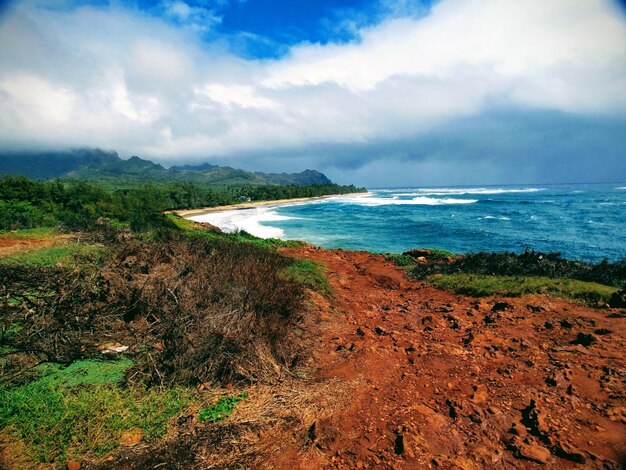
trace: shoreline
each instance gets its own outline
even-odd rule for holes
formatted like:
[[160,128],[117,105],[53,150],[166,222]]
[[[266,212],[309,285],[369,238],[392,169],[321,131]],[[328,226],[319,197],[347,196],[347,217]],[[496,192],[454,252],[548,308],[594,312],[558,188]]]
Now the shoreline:
[[250,209],[260,207],[270,207],[283,205],[295,202],[302,202],[326,199],[341,196],[353,196],[370,194],[370,192],[360,192],[358,193],[336,194],[320,196],[297,198],[273,200],[269,201],[260,201],[246,202],[235,204],[194,209],[187,209],[167,211],[166,213],[170,213],[175,214],[183,218],[198,216],[219,212]]

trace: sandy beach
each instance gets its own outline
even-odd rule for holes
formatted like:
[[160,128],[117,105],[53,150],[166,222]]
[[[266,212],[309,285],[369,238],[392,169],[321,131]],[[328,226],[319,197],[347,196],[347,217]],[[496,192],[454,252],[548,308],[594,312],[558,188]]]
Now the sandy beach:
[[218,212],[221,212],[235,210],[241,210],[262,207],[272,207],[292,203],[319,200],[340,196],[353,196],[369,194],[368,192],[363,193],[339,194],[311,197],[284,199],[268,201],[264,201],[244,202],[237,204],[218,206],[196,209],[168,211],[185,218]]

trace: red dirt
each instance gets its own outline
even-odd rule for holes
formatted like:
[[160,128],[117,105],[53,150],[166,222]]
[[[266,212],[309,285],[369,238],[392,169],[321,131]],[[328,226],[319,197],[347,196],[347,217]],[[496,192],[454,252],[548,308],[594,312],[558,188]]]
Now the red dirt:
[[[402,270],[378,255],[338,250],[325,250],[309,247],[284,249],[285,254],[324,263],[336,297],[323,318],[323,331],[316,360],[319,381],[334,378],[350,380],[361,377],[366,385],[355,391],[348,407],[312,427],[308,434],[312,443],[310,451],[291,453],[273,464],[282,468],[541,468],[621,468],[626,458],[626,314],[617,310],[593,309],[541,296],[476,299],[444,292],[406,278]],[[596,341],[588,345],[574,344],[579,334],[591,334]]]
[[64,235],[55,235],[57,236],[41,239],[26,239],[22,238],[10,239],[4,239],[0,238],[0,257],[4,257],[14,255],[23,251],[38,248],[44,248],[64,244],[75,238],[75,236],[70,234],[66,234]]

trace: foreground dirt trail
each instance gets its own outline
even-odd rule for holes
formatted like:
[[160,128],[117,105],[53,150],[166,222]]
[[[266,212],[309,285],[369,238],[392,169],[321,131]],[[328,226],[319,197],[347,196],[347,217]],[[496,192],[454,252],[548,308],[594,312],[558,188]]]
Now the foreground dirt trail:
[[296,462],[288,462],[292,468],[319,467],[342,468],[621,468],[626,458],[626,325],[624,312],[588,308],[539,296],[511,299],[474,299],[443,292],[405,278],[403,271],[375,254],[308,247],[285,250],[289,255],[325,263],[335,294],[334,304],[323,318],[325,327],[317,358],[319,381],[332,378],[347,380],[362,379],[346,408],[326,420],[316,421],[309,431],[310,451],[300,453]]

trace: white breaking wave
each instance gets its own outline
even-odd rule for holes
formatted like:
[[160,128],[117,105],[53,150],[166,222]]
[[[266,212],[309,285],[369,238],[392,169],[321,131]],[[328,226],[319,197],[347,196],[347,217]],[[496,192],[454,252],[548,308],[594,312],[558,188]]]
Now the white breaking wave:
[[618,190],[626,190],[626,186],[624,187],[618,187],[614,189]]
[[510,193],[532,193],[546,190],[543,188],[425,188],[423,189],[418,189],[407,192],[393,192],[393,195],[398,196],[418,196],[447,195],[463,195],[467,194],[488,195]]
[[398,199],[364,196],[358,197],[339,197],[331,199],[335,202],[340,202],[366,206],[400,205],[434,205],[463,204],[469,204],[479,202],[475,199],[433,198],[422,196],[416,197],[412,199]]
[[500,216],[502,217],[497,217],[489,215],[486,216],[478,218],[481,220],[492,220],[494,219],[506,221],[510,220],[510,218],[508,217]]
[[280,228],[263,225],[262,222],[268,222],[290,220],[294,218],[281,215],[267,208],[251,208],[253,209],[232,210],[220,212],[216,212],[190,217],[188,219],[198,222],[208,223],[218,227],[225,232],[230,233],[240,230],[244,230],[253,235],[262,238],[282,238],[285,232]]

